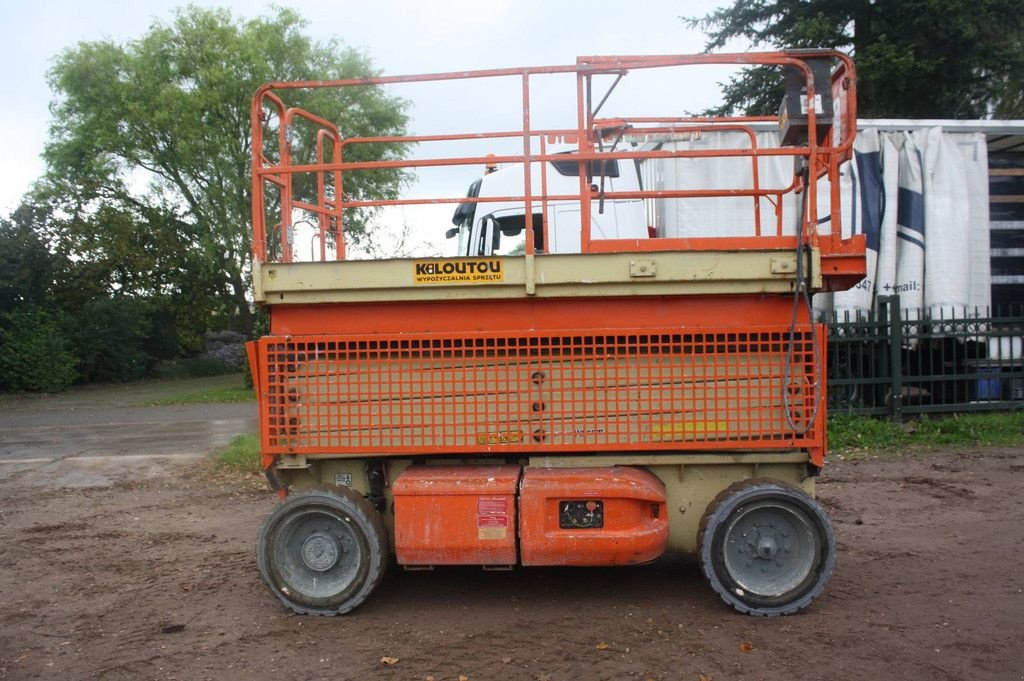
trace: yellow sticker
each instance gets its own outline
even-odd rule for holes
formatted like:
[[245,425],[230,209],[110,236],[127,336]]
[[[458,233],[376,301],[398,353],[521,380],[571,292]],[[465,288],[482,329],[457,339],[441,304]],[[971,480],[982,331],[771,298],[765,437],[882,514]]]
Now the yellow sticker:
[[414,284],[468,284],[495,283],[504,281],[504,270],[502,261],[498,259],[433,259],[413,261],[413,278]]
[[523,433],[516,431],[496,431],[498,432],[478,433],[476,438],[478,445],[518,444],[523,442]]
[[507,527],[480,527],[478,530],[478,540],[504,540],[507,536]]
[[652,425],[652,441],[665,441],[693,439],[699,436],[718,433],[725,433],[729,427],[726,421],[699,421],[695,422],[678,422],[656,423]]

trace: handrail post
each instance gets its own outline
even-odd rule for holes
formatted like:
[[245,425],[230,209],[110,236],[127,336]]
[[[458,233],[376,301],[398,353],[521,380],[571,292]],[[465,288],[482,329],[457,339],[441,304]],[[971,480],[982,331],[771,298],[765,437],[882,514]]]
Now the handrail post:
[[533,227],[532,184],[532,163],[531,156],[532,148],[531,139],[529,73],[522,73],[523,139],[524,193],[524,208],[525,254],[532,256],[535,251],[535,243]]
[[[590,154],[594,151],[590,136],[590,75],[581,69],[577,73],[578,138],[577,151],[584,154]],[[589,170],[593,164],[589,161],[580,159],[579,164],[580,210],[581,232],[580,250],[583,254],[591,250],[591,210]]]

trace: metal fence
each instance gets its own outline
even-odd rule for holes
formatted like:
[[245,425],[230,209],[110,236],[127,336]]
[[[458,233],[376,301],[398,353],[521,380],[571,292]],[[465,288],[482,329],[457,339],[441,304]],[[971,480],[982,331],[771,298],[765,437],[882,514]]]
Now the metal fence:
[[897,420],[905,415],[928,413],[1018,409],[1024,406],[1024,306],[1015,306],[1010,310],[936,318],[921,312],[901,308],[898,296],[880,297],[877,310],[869,314],[834,316],[829,320],[828,383],[829,408],[835,413],[888,415]]

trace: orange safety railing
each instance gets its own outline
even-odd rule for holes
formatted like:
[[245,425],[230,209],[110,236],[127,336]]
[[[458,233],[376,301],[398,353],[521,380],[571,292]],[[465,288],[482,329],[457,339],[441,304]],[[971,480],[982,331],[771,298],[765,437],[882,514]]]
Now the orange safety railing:
[[582,451],[632,451],[808,448],[819,466],[823,457],[824,410],[815,408],[823,388],[816,374],[825,334],[806,326],[796,332],[783,324],[745,328],[708,326],[693,331],[674,328],[488,332],[265,336],[254,350],[262,399],[261,437],[266,466],[278,454],[410,455],[496,452],[537,454]]
[[[831,51],[795,51],[773,53],[666,56],[582,57],[573,65],[472,71],[418,75],[266,84],[252,101],[253,255],[257,262],[292,262],[295,256],[292,241],[297,213],[315,215],[315,259],[345,259],[345,226],[349,211],[364,208],[426,204],[522,202],[524,215],[533,215],[540,205],[546,238],[549,201],[578,201],[581,218],[581,251],[586,252],[765,248],[793,249],[799,237],[783,235],[783,195],[806,190],[807,199],[800,240],[820,247],[824,257],[856,251],[840,238],[839,166],[851,157],[856,124],[854,65],[846,55]],[[766,65],[797,68],[804,76],[807,101],[813,101],[816,92],[828,87],[839,105],[833,125],[837,133],[819,144],[817,113],[812,105],[807,110],[807,143],[790,147],[760,145],[754,127],[776,118],[742,117],[725,118],[649,117],[597,118],[608,96],[593,106],[593,76],[615,75],[615,85],[631,71],[709,64]],[[287,106],[283,98],[289,90],[378,86],[411,83],[518,78],[521,86],[522,124],[519,130],[368,137],[349,136],[332,123],[302,109]],[[591,236],[592,201],[623,199],[690,199],[749,196],[756,229],[750,237],[596,239]],[[351,197],[345,194],[345,175],[376,169],[403,169],[484,165],[494,163],[523,165],[523,194],[466,198],[463,187],[454,187],[451,196],[376,199]],[[751,186],[743,188],[671,189],[643,188],[639,191],[606,191],[602,183],[595,185],[589,172],[592,162],[625,160],[750,158],[753,175]],[[345,161],[346,149],[363,144],[413,145],[423,142],[522,139],[522,153],[499,155]],[[534,129],[530,119],[531,84],[536,79],[557,74],[576,75],[576,128]],[[710,131],[746,133],[750,145],[739,149],[620,149],[614,140],[624,134],[695,134]],[[758,173],[758,159],[781,156],[804,160],[811,180],[805,185],[796,174],[788,186],[764,187]],[[579,163],[579,192],[572,194],[548,194],[546,168],[551,160]],[[316,154],[316,163],[294,163],[290,153],[290,139],[310,127]],[[818,235],[818,177],[828,177],[830,234]],[[816,83],[805,59],[826,56],[837,64],[829,83]],[[576,152],[550,154],[549,139],[575,139]],[[265,148],[268,115],[276,116],[276,158]],[[775,230],[761,230],[761,199],[773,206]],[[295,186],[298,179],[316,186],[314,201],[296,199]],[[525,253],[536,253],[534,230],[526,230]],[[533,164],[540,164],[541,187],[533,187]],[[835,267],[836,276],[844,274],[840,265]]]

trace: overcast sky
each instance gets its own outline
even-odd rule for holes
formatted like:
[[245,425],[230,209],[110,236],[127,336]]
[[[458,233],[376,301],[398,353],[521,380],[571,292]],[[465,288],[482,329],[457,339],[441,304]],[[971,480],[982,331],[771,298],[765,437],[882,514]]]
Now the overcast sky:
[[[308,34],[317,39],[335,38],[366,51],[386,75],[530,65],[573,63],[578,55],[678,54],[702,51],[704,35],[685,27],[679,16],[702,15],[722,3],[691,0],[647,0],[630,4],[617,1],[560,2],[556,0],[447,0],[440,2],[389,0],[294,0],[278,3],[295,8],[309,21]],[[168,0],[122,1],[75,0],[39,0],[8,5],[0,30],[0,63],[5,64],[6,92],[0,112],[3,158],[0,168],[0,214],[8,214],[43,169],[39,156],[46,141],[51,94],[45,79],[54,55],[76,42],[106,39],[124,42],[141,36],[154,21],[170,22],[174,8],[185,4]],[[719,99],[716,83],[728,74],[723,69],[670,91],[623,90],[622,97],[651,97],[663,114],[703,108]],[[396,93],[413,100],[413,131],[426,132],[444,120],[444,101],[420,88]],[[209,2],[202,0],[195,5],[228,7],[236,16],[251,17],[265,12],[269,4],[228,0]],[[500,106],[479,106],[475,114],[487,128],[491,117],[497,117]],[[650,107],[633,110],[635,114],[651,112]]]

